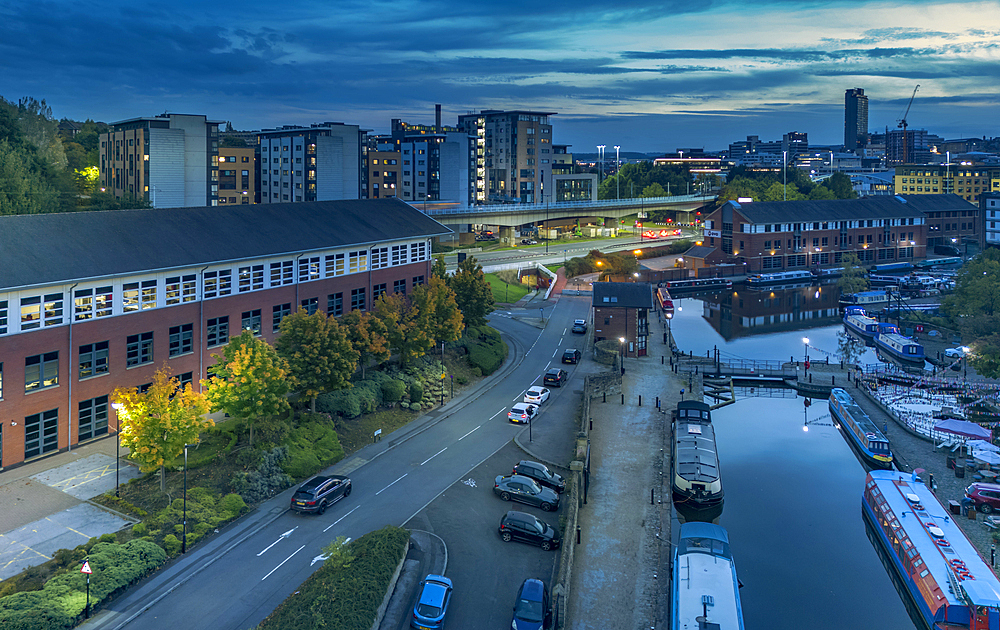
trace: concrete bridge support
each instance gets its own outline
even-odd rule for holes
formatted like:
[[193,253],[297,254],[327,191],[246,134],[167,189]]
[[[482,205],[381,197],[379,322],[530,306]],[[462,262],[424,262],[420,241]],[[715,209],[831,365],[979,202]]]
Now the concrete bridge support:
[[504,245],[513,246],[519,245],[520,241],[518,234],[519,233],[514,227],[499,226],[500,243]]

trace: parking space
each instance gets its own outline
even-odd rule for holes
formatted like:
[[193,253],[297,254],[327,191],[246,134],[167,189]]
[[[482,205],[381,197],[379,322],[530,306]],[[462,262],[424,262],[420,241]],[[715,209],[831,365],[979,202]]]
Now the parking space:
[[102,454],[94,454],[74,462],[44,471],[32,476],[33,479],[82,500],[89,499],[114,489],[116,482],[123,484],[140,475],[138,467],[124,462],[117,463],[115,458]]
[[446,625],[455,628],[510,628],[514,598],[521,583],[528,578],[540,578],[550,586],[558,551],[544,551],[539,547],[517,542],[503,543],[497,531],[500,520],[509,510],[517,510],[532,514],[558,529],[563,508],[549,513],[527,505],[503,501],[493,493],[494,477],[499,474],[509,474],[516,463],[527,457],[514,444],[508,444],[462,479],[458,480],[433,502],[404,525],[408,528],[426,530],[439,536],[446,542],[448,553],[447,575],[454,582],[455,592]]

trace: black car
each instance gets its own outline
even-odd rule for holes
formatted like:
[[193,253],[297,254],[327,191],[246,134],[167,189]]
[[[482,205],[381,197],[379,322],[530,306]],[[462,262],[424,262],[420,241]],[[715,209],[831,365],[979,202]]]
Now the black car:
[[544,374],[543,382],[544,384],[556,387],[560,387],[566,382],[568,375],[566,371],[558,368],[552,368]]
[[513,467],[512,474],[528,477],[532,479],[541,486],[549,488],[559,493],[565,492],[565,481],[563,477],[550,471],[544,464],[526,460],[522,460]]
[[511,626],[512,630],[541,630],[548,629],[551,624],[551,610],[549,602],[549,593],[546,585],[542,580],[535,578],[528,578],[523,582],[516,596]]
[[577,364],[581,358],[581,352],[577,349],[567,349],[562,356],[562,363]]
[[509,511],[501,520],[498,528],[498,532],[505,543],[515,540],[540,546],[545,551],[558,548],[561,542],[558,532],[550,525],[530,514],[517,511]]
[[531,478],[517,475],[498,475],[495,479],[494,493],[498,495],[503,501],[514,501],[536,506],[547,512],[558,509],[560,500],[559,494],[549,488],[544,488]]
[[348,477],[337,475],[332,476],[316,476],[303,483],[294,494],[291,500],[290,509],[299,512],[311,512],[323,514],[328,506],[351,494],[352,482]]

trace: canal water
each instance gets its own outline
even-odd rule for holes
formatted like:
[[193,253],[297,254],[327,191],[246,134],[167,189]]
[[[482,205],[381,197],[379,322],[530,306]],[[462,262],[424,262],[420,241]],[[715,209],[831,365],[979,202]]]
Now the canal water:
[[[734,559],[744,588],[740,589],[746,629],[778,630],[864,630],[911,630],[915,627],[866,533],[860,507],[866,471],[848,443],[831,421],[826,400],[813,400],[809,406],[786,390],[755,390],[755,396],[737,396],[738,402],[713,412],[725,494],[724,508],[717,522],[728,530]],[[836,354],[841,326],[827,318],[810,316],[798,325],[760,326],[728,341],[716,330],[708,313],[719,305],[692,299],[679,300],[671,327],[680,349],[703,354],[717,345],[726,357],[776,360],[801,359],[804,352],[802,337],[810,338],[810,359],[816,359],[819,348]],[[873,353],[862,358],[861,363],[876,363]]]

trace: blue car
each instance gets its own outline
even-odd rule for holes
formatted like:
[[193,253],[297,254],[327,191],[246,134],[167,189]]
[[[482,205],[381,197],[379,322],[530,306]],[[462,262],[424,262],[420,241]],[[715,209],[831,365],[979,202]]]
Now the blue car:
[[516,598],[511,626],[512,630],[542,630],[550,627],[551,619],[548,590],[543,581],[539,579],[529,578],[521,585]]
[[452,582],[449,578],[439,575],[429,574],[421,583],[421,591],[414,608],[410,624],[414,628],[421,630],[438,630],[443,628],[448,606],[450,602],[453,587]]

